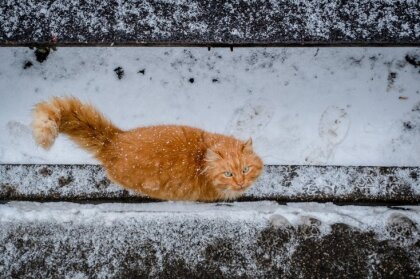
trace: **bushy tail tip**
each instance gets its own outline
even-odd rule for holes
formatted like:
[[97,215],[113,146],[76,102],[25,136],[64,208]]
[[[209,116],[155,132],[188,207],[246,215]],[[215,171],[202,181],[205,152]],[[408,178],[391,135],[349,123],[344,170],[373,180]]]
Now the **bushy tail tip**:
[[37,144],[41,146],[45,149],[49,149],[53,144],[55,140],[59,133],[60,110],[53,105],[53,103],[43,102],[36,105],[33,110],[33,117],[32,128],[33,136]]

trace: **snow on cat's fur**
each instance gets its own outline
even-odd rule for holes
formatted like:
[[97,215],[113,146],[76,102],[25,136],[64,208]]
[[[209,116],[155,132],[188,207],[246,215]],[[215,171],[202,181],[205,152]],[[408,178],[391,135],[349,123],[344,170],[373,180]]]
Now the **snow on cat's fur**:
[[165,125],[145,127],[124,131],[116,127],[91,105],[82,103],[78,99],[70,97],[62,98],[56,97],[50,101],[37,104],[34,109],[33,132],[36,143],[47,149],[51,147],[59,133],[66,134],[83,148],[91,152],[102,164],[106,168],[108,176],[111,180],[125,187],[154,198],[168,200],[183,200],[206,201],[234,199],[242,195],[262,172],[263,164],[261,159],[253,152],[251,139],[245,142],[228,136],[207,132],[203,130],[187,126]]

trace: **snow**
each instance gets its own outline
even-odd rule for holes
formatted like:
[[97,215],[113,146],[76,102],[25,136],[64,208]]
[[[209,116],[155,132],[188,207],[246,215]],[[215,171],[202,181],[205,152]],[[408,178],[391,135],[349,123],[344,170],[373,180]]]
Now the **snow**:
[[12,201],[0,205],[0,222],[26,222],[30,221],[37,222],[72,222],[100,223],[105,224],[119,219],[144,218],[171,218],[177,215],[184,215],[201,219],[208,218],[234,219],[241,221],[253,219],[266,222],[280,218],[292,226],[298,226],[304,223],[307,217],[319,220],[326,227],[338,223],[344,223],[365,230],[372,230],[380,235],[384,236],[384,227],[387,223],[388,218],[394,214],[402,214],[416,223],[420,223],[420,208],[416,206],[400,206],[396,208],[379,206],[375,207],[359,206],[338,206],[331,203],[288,203],[284,205],[269,201],[253,202],[211,203],[179,202],[135,203],[118,203],[84,204],[61,202],[44,203]]
[[[385,174],[378,168],[320,168],[312,165],[379,166],[420,166],[420,68],[409,62],[407,56],[420,60],[420,48],[236,48],[232,51],[222,48],[75,48],[54,50],[43,63],[36,62],[33,50],[26,48],[0,48],[0,164],[44,164],[40,165],[0,165],[0,197],[49,199],[130,198],[136,195],[106,181],[104,170],[96,166],[49,166],[45,164],[99,164],[65,137],[60,137],[49,152],[35,146],[30,129],[31,109],[35,103],[55,96],[72,95],[92,103],[122,129],[159,124],[185,124],[246,139],[252,136],[255,148],[267,165],[311,165],[307,166],[267,166],[261,178],[245,195],[245,199],[308,199],[414,201],[420,196],[419,168],[397,168]],[[283,205],[270,201],[221,203],[198,203],[186,202],[81,204],[66,202],[45,203],[12,201],[0,204],[0,273],[8,277],[16,277],[13,272],[24,272],[31,277],[91,278],[128,277],[124,272],[147,270],[149,276],[160,274],[170,262],[183,263],[198,270],[203,262],[208,269],[214,264],[222,275],[268,277],[266,271],[288,270],[300,246],[312,248],[307,239],[320,239],[329,235],[347,237],[334,232],[334,226],[345,224],[351,228],[350,236],[367,235],[368,250],[358,249],[362,260],[367,255],[372,262],[370,271],[382,266],[390,248],[399,249],[395,260],[413,262],[413,270],[419,270],[418,254],[420,206],[339,206],[329,203],[288,203]],[[205,11],[200,3],[183,0],[156,2],[163,6],[155,11],[155,1],[146,1],[140,10],[135,2],[117,1],[111,10],[107,4],[96,3],[83,10],[73,10],[73,2],[55,1],[51,5],[29,1],[20,5],[11,0],[6,0],[0,7],[0,44],[30,26],[33,33],[27,39],[49,40],[50,36],[88,42],[91,35],[103,38],[102,45],[110,33],[120,43],[129,40],[162,42],[175,36],[179,39],[203,37],[216,41],[226,41],[249,40],[288,41],[310,40],[329,42],[332,38],[345,42],[362,39],[378,43],[381,39],[411,42],[420,36],[420,23],[414,19],[419,13],[412,1],[402,1],[396,16],[393,1],[362,1],[339,4],[328,1],[302,1],[304,29],[295,16],[293,9],[283,12],[283,2],[271,0],[270,14],[250,4],[245,15],[237,12],[240,1],[225,2],[224,24],[217,31],[201,17]],[[288,27],[277,29],[272,26],[258,33],[251,27],[262,19]],[[84,25],[81,33],[63,34],[69,22]],[[55,15],[61,10],[70,10],[71,18]],[[334,265],[342,268],[342,261],[333,259]],[[260,258],[268,258],[268,265],[261,265]],[[139,25],[148,29],[139,33]],[[274,20],[280,14],[283,22]],[[384,5],[390,9],[375,9]]]
[[10,191],[10,187],[15,194],[26,197],[35,197],[47,199],[53,196],[63,199],[82,198],[88,199],[97,197],[118,198],[125,195],[135,196],[135,193],[124,191],[122,187],[109,183],[103,170],[99,170],[93,166],[86,166],[82,168],[73,169],[70,167],[64,169],[57,166],[34,166],[32,169],[27,166],[13,166],[8,168],[0,167],[0,184],[4,187],[0,187],[0,193],[7,196],[7,191]]
[[[358,201],[407,202],[413,203],[419,200],[420,195],[419,168],[392,168],[388,169],[373,167],[360,168],[356,167],[340,167],[292,166],[266,166],[262,175],[250,189],[244,193],[243,198],[250,200],[268,199],[294,201],[314,200],[323,201],[341,201],[354,202]],[[52,200],[77,200],[108,199],[143,200],[145,199],[134,192],[125,190],[121,187],[110,182],[106,177],[105,171],[101,167],[94,165],[0,165],[0,197],[7,199]]]
[[59,42],[72,43],[83,43],[92,42],[102,44],[123,43],[193,43],[205,45],[209,43],[249,43],[253,44],[264,43],[332,43],[360,42],[383,43],[416,43],[420,35],[419,10],[416,1],[410,0],[399,1],[365,0],[341,2],[324,0],[312,1],[222,1],[224,3],[180,0],[174,1],[157,1],[153,0],[135,1],[116,1],[111,4],[94,1],[56,1],[52,2],[30,0],[18,3],[14,0],[0,2],[0,39],[4,42],[49,42],[54,35]]
[[[96,204],[11,202],[0,205],[0,238],[4,243],[0,262],[6,274],[23,271],[33,275],[52,268],[59,268],[56,273],[83,272],[87,278],[92,271],[97,278],[108,278],[114,276],[123,270],[133,270],[127,264],[139,265],[136,271],[147,270],[149,276],[160,272],[169,265],[167,261],[181,260],[188,264],[189,269],[199,268],[200,262],[207,271],[215,264],[227,274],[234,272],[250,275],[257,275],[270,270],[271,266],[261,265],[257,258],[267,255],[267,264],[274,264],[284,269],[290,266],[290,260],[294,258],[296,250],[305,244],[305,240],[320,241],[330,234],[334,225],[347,225],[352,229],[347,233],[359,238],[365,233],[368,240],[364,240],[365,244],[375,247],[375,242],[380,243],[382,249],[396,245],[415,259],[416,255],[415,244],[420,238],[416,229],[400,239],[391,232],[390,227],[396,224],[405,225],[419,224],[420,220],[419,208],[412,206],[393,208],[382,207],[336,206],[331,204],[301,203],[282,205],[272,202],[233,203],[205,204],[172,202],[139,204]],[[372,247],[352,255],[366,261],[364,253],[375,258],[382,259]],[[41,263],[35,267],[26,265],[41,259]],[[340,239],[330,240],[343,244]],[[338,253],[327,249],[328,253]],[[356,260],[349,258],[346,262]],[[381,251],[382,255],[389,251]],[[418,268],[418,264],[414,263],[414,267]],[[177,271],[174,266],[172,271]]]
[[255,202],[215,203],[173,202],[146,203],[114,203],[92,204],[81,204],[66,202],[45,203],[12,201],[4,204],[0,204],[0,223],[5,224],[12,222],[17,224],[26,222],[45,223],[57,223],[88,224],[92,226],[106,226],[118,222],[143,222],[147,220],[163,224],[167,220],[197,219],[201,221],[206,220],[216,220],[216,222],[246,222],[253,223],[258,227],[263,227],[272,224],[277,227],[286,227],[290,226],[297,227],[308,222],[308,219],[315,219],[320,222],[321,236],[329,233],[331,225],[341,223],[365,231],[373,231],[381,240],[389,237],[386,227],[398,216],[404,216],[416,224],[420,224],[420,208],[416,206],[401,206],[396,208],[379,206],[374,207],[360,206],[339,206],[329,203],[290,203],[283,205],[267,201]]
[[261,176],[256,185],[245,194],[253,197],[265,198],[272,197],[295,198],[321,198],[325,199],[332,198],[343,198],[349,200],[364,198],[373,199],[404,199],[418,197],[420,194],[420,183],[417,179],[412,177],[411,173],[417,173],[417,169],[396,169],[389,174],[382,174],[380,169],[371,167],[362,169],[356,167],[344,168],[331,167],[321,168],[313,166],[294,167],[292,170],[287,166],[275,167],[277,166],[266,167],[265,173]]
[[[99,163],[64,137],[59,137],[52,149],[47,152],[35,146],[30,129],[31,109],[35,103],[54,96],[73,95],[92,103],[123,129],[156,124],[184,124],[199,127],[209,131],[230,134],[245,139],[252,137],[256,151],[262,156],[265,164],[420,166],[420,110],[420,94],[419,69],[405,60],[406,54],[419,58],[420,48],[235,48],[233,52],[224,48],[156,48],[59,48],[42,63],[36,62],[33,51],[27,48],[0,48],[0,85],[2,98],[0,104],[0,163],[45,163],[52,164]],[[125,71],[119,80],[114,69],[120,67]],[[34,65],[24,70],[23,65],[31,60]]]

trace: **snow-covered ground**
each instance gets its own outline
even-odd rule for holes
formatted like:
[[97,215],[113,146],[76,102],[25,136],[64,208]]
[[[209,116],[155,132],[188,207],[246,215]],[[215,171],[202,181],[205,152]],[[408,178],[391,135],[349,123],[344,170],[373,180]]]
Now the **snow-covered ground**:
[[212,219],[244,221],[255,221],[262,226],[269,224],[279,227],[296,226],[304,224],[311,218],[319,220],[324,234],[328,233],[332,224],[341,223],[367,231],[373,231],[382,238],[387,238],[386,226],[397,216],[404,216],[416,223],[420,224],[420,208],[416,206],[405,206],[394,209],[386,207],[344,206],[339,206],[328,203],[323,204],[317,203],[291,203],[284,205],[269,201],[255,202],[220,203],[169,202],[149,203],[124,203],[82,204],[63,202],[44,203],[30,202],[17,202],[0,203],[0,223],[9,222],[38,222],[51,223],[56,222],[60,223],[73,222],[105,225],[127,219],[153,219],[158,220],[173,219],[179,216],[186,216],[190,218],[205,219]]
[[[5,224],[9,222],[22,223],[29,222],[52,223],[67,223],[78,224],[85,223],[91,225],[105,226],[124,221],[145,222],[153,220],[157,223],[163,223],[177,219],[195,219],[199,220],[212,219],[221,222],[254,222],[257,226],[262,227],[269,225],[276,227],[283,227],[305,225],[311,218],[319,221],[319,226],[322,234],[329,234],[331,225],[341,223],[357,228],[363,231],[373,231],[381,240],[389,237],[386,227],[399,218],[407,218],[416,224],[420,224],[420,208],[416,206],[406,206],[393,208],[383,207],[347,206],[339,206],[328,203],[324,204],[316,203],[291,203],[284,205],[280,205],[275,202],[264,201],[258,202],[223,203],[210,204],[187,202],[127,203],[82,204],[63,202],[46,203],[28,202],[9,202],[5,204],[0,204],[0,223]],[[414,241],[420,236],[415,234]]]
[[0,244],[0,278],[32,277],[37,278],[137,278],[142,277],[165,278],[207,278],[209,274],[219,278],[311,278],[308,274],[318,277],[328,273],[328,278],[355,278],[384,278],[391,273],[397,278],[415,278],[419,274],[418,247],[419,234],[416,226],[420,221],[419,208],[406,206],[397,208],[349,206],[341,207],[332,205],[311,203],[281,205],[271,202],[200,204],[191,203],[103,204],[98,205],[65,203],[10,202],[0,205]]
[[118,125],[125,129],[154,124],[186,124],[217,132],[231,134],[243,139],[253,137],[256,149],[266,164],[310,164],[420,166],[420,69],[405,59],[420,59],[420,48],[235,48],[232,53],[228,48],[213,48],[209,51],[205,48],[59,48],[42,63],[37,62],[30,48],[0,48],[0,163],[96,163],[91,157],[62,136],[48,153],[35,145],[30,132],[31,108],[35,103],[58,95],[73,95],[94,104]]
[[[420,57],[420,48],[243,48],[239,49],[171,48],[59,48],[42,63],[36,61],[33,51],[27,48],[0,48],[0,164],[15,163],[55,164],[98,163],[63,136],[48,153],[35,145],[30,131],[31,109],[35,103],[59,95],[73,95],[94,104],[123,129],[155,124],[186,124],[243,138],[253,137],[257,151],[267,164],[420,166],[420,69],[416,64]],[[190,271],[196,275],[201,272],[268,277],[281,271],[293,278],[300,278],[318,268],[324,272],[324,264],[338,269],[338,273],[358,271],[373,278],[377,274],[415,275],[418,271],[420,208],[416,206],[388,207],[337,206],[330,203],[289,203],[285,205],[267,201],[204,204],[179,202],[78,204],[65,202],[45,203],[11,201],[0,205],[0,276],[13,277],[23,273],[27,276],[81,278],[129,277],[142,272],[148,276],[169,273]],[[358,192],[365,201],[367,194],[372,199],[417,197],[420,190],[417,169],[400,168],[382,174],[380,168],[333,168],[270,166],[246,197],[262,199],[276,197],[291,198],[301,195],[347,198]],[[0,170],[0,194],[7,198],[18,194],[45,198],[104,197],[112,198],[133,195],[106,181],[103,169],[93,166],[4,166]]]

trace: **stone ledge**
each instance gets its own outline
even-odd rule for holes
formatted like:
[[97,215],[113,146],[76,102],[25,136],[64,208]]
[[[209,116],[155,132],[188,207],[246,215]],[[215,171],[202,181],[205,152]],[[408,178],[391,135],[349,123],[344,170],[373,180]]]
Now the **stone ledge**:
[[84,205],[68,203],[11,202],[0,206],[0,278],[53,278],[57,277],[88,278],[263,278],[418,278],[420,271],[418,258],[420,254],[419,233],[420,212],[418,206],[392,208],[380,207],[338,206],[314,203],[278,205],[274,202],[259,202],[224,204],[165,203]]
[[[420,200],[420,167],[353,167],[331,166],[288,166],[272,165],[265,167],[264,173],[253,187],[245,194],[241,200],[275,200],[280,202],[293,201],[302,201],[367,202],[398,204],[418,204]],[[0,165],[0,200],[67,201],[102,201],[106,200],[131,201],[152,201],[146,197],[125,190],[109,181],[102,167],[97,165]]]
[[10,0],[0,2],[0,45],[16,46],[23,45],[88,45],[146,45],[221,46],[225,45],[238,46],[339,45],[420,45],[420,12],[417,1],[408,0],[398,1],[369,0],[349,1],[330,1],[326,0],[308,1],[253,1],[231,0],[227,1],[195,0],[170,1],[156,0],[134,1],[109,1],[87,0],[75,5],[70,1],[27,0],[29,1]]

